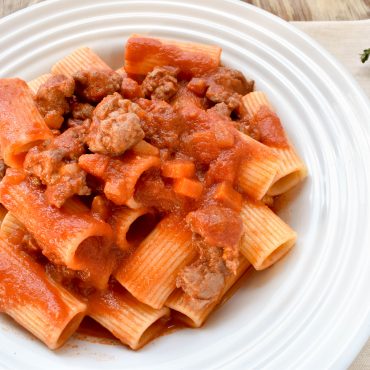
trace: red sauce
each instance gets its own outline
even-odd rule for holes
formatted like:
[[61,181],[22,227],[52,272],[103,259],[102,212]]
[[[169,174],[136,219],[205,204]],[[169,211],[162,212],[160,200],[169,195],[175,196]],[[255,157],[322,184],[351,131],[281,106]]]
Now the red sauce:
[[127,99],[134,99],[143,97],[143,93],[142,93],[140,85],[134,80],[130,78],[126,77],[127,78],[124,78],[122,83],[121,86],[120,92],[123,97]]
[[194,76],[198,76],[214,68],[218,67],[216,61],[203,52],[187,52],[174,45],[167,44],[163,44],[160,40],[151,38],[139,37],[130,37],[126,45],[125,51],[126,69],[128,73],[134,73],[135,70],[131,71],[127,66],[127,62],[132,65],[146,59],[150,60],[152,55],[155,55],[157,59],[162,61],[163,65],[167,65],[179,67],[181,70],[180,78],[190,78]]
[[[147,140],[167,151],[166,159],[179,158],[193,161],[197,169],[196,179],[201,181],[204,188],[203,195],[200,199],[192,200],[188,197],[174,193],[172,180],[163,178],[158,170],[149,171],[140,178],[136,186],[135,199],[146,206],[155,208],[163,212],[181,213],[185,215],[200,208],[205,209],[210,206],[217,210],[217,214],[224,214],[222,223],[216,223],[212,225],[202,222],[202,230],[215,245],[225,245],[225,239],[222,235],[231,235],[224,230],[233,230],[233,236],[229,244],[239,240],[243,228],[234,226],[241,223],[239,214],[229,209],[227,205],[212,198],[213,186],[218,183],[224,181],[234,184],[241,162],[251,156],[255,157],[259,153],[251,152],[251,146],[243,140],[235,128],[231,120],[215,112],[202,109],[201,99],[185,87],[181,87],[174,99],[172,106],[164,102],[141,99],[137,102],[148,115],[143,114],[144,126]],[[229,212],[233,212],[233,217],[230,217]]]
[[262,106],[256,114],[252,118],[250,121],[251,128],[257,128],[259,135],[260,141],[267,146],[285,148],[289,146],[285,132],[280,120],[277,115],[266,106]]
[[69,309],[61,297],[59,289],[50,281],[42,266],[33,261],[31,257],[19,250],[13,245],[4,240],[0,240],[0,279],[1,283],[0,296],[0,310],[6,312],[10,308],[28,305],[34,305],[42,309],[45,315],[49,316],[48,320],[56,322],[63,321],[69,312]]
[[52,138],[52,133],[46,125],[41,116],[32,98],[31,92],[25,82],[19,79],[0,79],[0,127],[1,133],[0,137],[1,157],[4,158],[6,164],[17,168],[21,168],[25,157],[24,148],[28,144],[37,144],[44,140]]

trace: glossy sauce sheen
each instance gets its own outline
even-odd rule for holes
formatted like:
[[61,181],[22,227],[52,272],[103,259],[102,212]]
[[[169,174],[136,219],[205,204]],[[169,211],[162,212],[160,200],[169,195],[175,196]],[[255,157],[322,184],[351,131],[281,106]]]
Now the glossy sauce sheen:
[[55,321],[63,320],[68,312],[68,308],[61,298],[59,289],[50,281],[43,268],[29,257],[26,253],[12,251],[13,245],[8,243],[0,238],[0,278],[1,282],[0,307],[1,311],[6,312],[10,309],[27,305],[33,304],[40,309]]
[[127,42],[125,51],[126,55],[126,60],[130,60],[133,64],[142,60],[149,59],[152,53],[158,55],[163,62],[163,65],[171,65],[179,67],[181,70],[181,77],[188,78],[202,74],[217,66],[214,61],[204,53],[187,52],[174,45],[168,45],[161,42],[160,40],[142,37],[131,37]]
[[[25,156],[23,147],[29,143],[24,142],[25,138],[35,143],[52,137],[52,133],[45,124],[32,98],[31,92],[25,82],[19,79],[12,83],[7,78],[0,80],[0,129],[2,133],[0,137],[1,153],[2,158],[4,158],[7,165],[21,168]],[[12,155],[8,154],[11,150]]]
[[277,115],[266,106],[262,106],[258,111],[252,118],[250,122],[251,126],[257,128],[260,136],[260,141],[264,144],[268,146],[282,148],[286,148],[289,146],[285,132],[280,120]]

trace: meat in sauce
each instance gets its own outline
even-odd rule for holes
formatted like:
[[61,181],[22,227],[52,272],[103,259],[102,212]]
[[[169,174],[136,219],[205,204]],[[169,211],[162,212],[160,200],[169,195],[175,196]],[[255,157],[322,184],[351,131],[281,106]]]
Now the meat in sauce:
[[49,78],[45,83],[41,85],[36,94],[35,98],[39,111],[43,116],[46,124],[53,129],[59,129],[64,121],[64,114],[68,113],[70,108],[67,99],[73,95],[75,87],[74,79],[63,75],[56,75]]
[[86,140],[90,150],[95,153],[105,154],[113,156],[117,156],[122,155],[125,151],[133,146],[143,139],[145,135],[140,123],[140,119],[135,112],[139,108],[136,104],[122,98],[118,93],[114,93],[105,97],[98,105],[94,111],[89,133]]
[[47,198],[51,204],[57,207],[61,207],[66,200],[74,194],[82,195],[86,195],[90,194],[90,190],[86,184],[86,173],[78,166],[77,161],[78,157],[84,152],[84,144],[88,128],[88,122],[85,125],[73,127],[68,129],[48,143],[32,148],[27,154],[24,164],[24,168],[27,173],[37,177],[43,184],[47,186],[46,192]]
[[220,67],[203,75],[202,78],[196,78],[190,81],[188,87],[199,94],[203,93],[212,103],[224,103],[231,112],[239,107],[241,103],[241,97],[249,92],[253,91],[254,81],[250,81],[245,78],[242,73],[236,70],[225,67]]
[[122,82],[122,77],[117,73],[111,70],[99,69],[90,69],[86,70],[81,70],[74,73],[73,78],[74,78],[76,87],[75,90],[76,95],[81,99],[90,103],[97,103],[101,101],[105,96],[112,94],[120,89]]
[[78,120],[83,121],[87,119],[91,119],[92,117],[93,112],[95,108],[94,106],[88,103],[83,103],[79,102],[77,98],[75,96],[71,98],[69,103],[72,117],[74,120]]
[[228,272],[222,257],[222,250],[217,247],[206,245],[204,244],[198,248],[200,256],[194,263],[184,268],[179,274],[177,278],[176,284],[178,288],[182,288],[189,297],[205,301],[211,301],[216,299],[220,295],[225,284],[225,277],[227,276]]
[[175,95],[179,87],[176,76],[178,75],[179,69],[174,67],[168,66],[164,66],[162,67],[155,67],[152,71],[148,73],[143,82],[141,86],[142,91],[145,97],[150,98],[153,100],[156,99],[160,100],[169,101],[170,98]]

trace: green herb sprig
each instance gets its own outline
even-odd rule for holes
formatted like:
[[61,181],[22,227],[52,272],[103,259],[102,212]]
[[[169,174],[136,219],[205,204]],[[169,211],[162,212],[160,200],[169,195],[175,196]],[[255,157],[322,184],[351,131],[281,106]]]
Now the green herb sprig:
[[362,54],[361,55],[361,62],[364,63],[369,59],[370,55],[370,48],[368,49],[364,49]]

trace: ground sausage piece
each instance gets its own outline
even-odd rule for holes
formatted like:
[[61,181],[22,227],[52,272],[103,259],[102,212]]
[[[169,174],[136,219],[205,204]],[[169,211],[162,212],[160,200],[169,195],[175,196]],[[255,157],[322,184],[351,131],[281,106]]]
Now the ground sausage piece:
[[131,99],[142,98],[143,96],[142,90],[140,85],[134,80],[130,78],[126,77],[124,77],[122,82],[120,92],[123,97],[127,99]]
[[138,180],[135,189],[134,199],[146,207],[150,208],[152,207],[164,213],[182,210],[192,207],[192,200],[174,192],[172,184],[166,181],[162,178],[158,169],[153,169],[144,173]]
[[206,111],[210,112],[214,112],[222,116],[230,117],[231,112],[229,107],[226,103],[222,102],[220,103],[218,103],[211,108]]
[[157,100],[153,101],[145,99],[138,99],[137,103],[143,110],[144,114],[139,113],[142,120],[142,127],[145,133],[145,138],[152,144],[161,149],[164,148],[171,148],[175,149],[179,146],[180,142],[179,138],[183,130],[183,126],[179,116],[172,106],[164,101]]
[[239,213],[229,208],[213,205],[208,205],[207,207],[199,209],[187,215],[186,220],[193,232],[200,235],[207,244],[224,248],[224,252],[223,256],[229,269],[234,272],[237,266],[238,250],[238,246],[243,230],[243,225]]
[[235,122],[236,126],[240,131],[249,136],[255,140],[259,141],[261,140],[260,133],[257,126],[252,124],[248,118],[243,118]]
[[61,207],[65,200],[74,194],[82,195],[86,195],[90,194],[90,190],[86,185],[86,174],[77,164],[78,157],[85,151],[84,144],[88,129],[88,120],[85,124],[68,129],[54,139],[39,146],[34,147],[30,149],[25,158],[24,167],[25,171],[30,175],[36,176],[43,184],[47,186],[46,195],[49,203],[57,207]]
[[77,161],[79,156],[85,152],[84,143],[88,129],[88,121],[84,125],[78,126],[68,129],[54,139],[39,146],[36,146],[30,149],[26,156],[24,164],[24,169],[30,174],[36,176],[46,185],[53,183],[53,177],[58,171],[63,160],[73,161]]
[[83,103],[79,102],[75,96],[69,101],[71,113],[74,120],[79,120],[83,121],[87,119],[91,119],[92,117],[93,112],[95,108],[94,106],[88,103]]
[[39,88],[35,98],[39,111],[43,115],[45,122],[50,128],[57,129],[61,126],[64,120],[63,115],[69,111],[69,105],[66,98],[71,97],[74,91],[75,85],[74,80],[70,77],[62,75],[56,75],[51,77],[43,84]]
[[230,110],[231,111],[239,107],[241,96],[253,91],[254,81],[246,80],[242,73],[239,71],[225,67],[218,67],[218,68],[200,78],[193,79],[189,82],[188,87],[193,88],[197,86],[203,86],[204,84],[208,87],[200,92],[204,92],[206,97],[211,101],[215,103],[225,103]]
[[66,199],[70,198],[73,194],[84,195],[90,195],[90,190],[86,184],[86,173],[81,169],[77,163],[67,163],[61,165],[57,173],[57,179],[51,184],[46,188],[45,194],[49,203],[59,208],[63,205]]
[[224,288],[225,282],[225,277],[229,274],[222,258],[222,249],[210,246],[203,243],[203,247],[198,248],[200,255],[198,259],[192,264],[184,268],[179,274],[176,281],[177,288],[182,288],[186,295],[194,299],[203,300],[210,302],[218,298]]
[[74,73],[73,76],[76,86],[75,91],[77,96],[82,99],[92,103],[97,103],[101,101],[105,96],[112,94],[117,91],[119,91],[122,83],[122,76],[112,70],[104,69],[89,69],[87,70],[81,70]]
[[140,119],[134,111],[140,108],[135,104],[128,100],[124,100],[120,94],[115,93],[104,98],[94,110],[93,119],[87,139],[87,143],[91,152],[115,156],[120,155],[144,138],[145,134],[141,127]]
[[67,127],[70,128],[83,125],[85,121],[77,119],[69,118],[66,123],[67,123]]
[[178,82],[176,77],[179,72],[178,68],[167,66],[162,67],[155,67],[152,72],[149,72],[145,78],[141,86],[142,91],[145,97],[161,100],[169,101],[170,98],[175,95],[179,88]]

